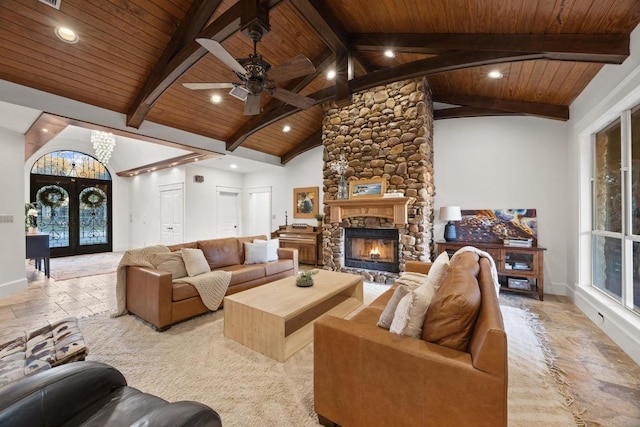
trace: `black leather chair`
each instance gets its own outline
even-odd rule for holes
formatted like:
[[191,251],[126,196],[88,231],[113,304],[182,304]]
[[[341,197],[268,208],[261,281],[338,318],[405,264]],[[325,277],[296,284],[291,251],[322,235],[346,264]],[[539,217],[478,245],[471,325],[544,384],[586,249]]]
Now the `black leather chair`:
[[221,427],[222,423],[218,414],[206,405],[191,401],[184,401],[171,403],[128,386],[124,377],[117,369],[102,363],[90,361],[70,363],[31,375],[0,389],[0,426],[118,426],[184,426]]

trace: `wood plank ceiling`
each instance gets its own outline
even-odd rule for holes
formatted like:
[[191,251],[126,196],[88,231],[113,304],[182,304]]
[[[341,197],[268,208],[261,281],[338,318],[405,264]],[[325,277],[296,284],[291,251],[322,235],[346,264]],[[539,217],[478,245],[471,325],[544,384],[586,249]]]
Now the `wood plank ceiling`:
[[[37,0],[3,0],[0,4],[0,75],[2,79],[127,115],[127,124],[137,128],[146,120],[224,141],[231,152],[241,146],[280,157],[285,162],[320,143],[323,101],[347,102],[350,93],[408,77],[427,76],[436,101],[456,106],[436,111],[436,119],[492,115],[531,115],[567,121],[569,106],[604,64],[619,64],[629,55],[629,35],[640,21],[640,3],[636,0],[502,0],[435,0],[423,3],[412,0],[262,0],[259,5],[267,11],[270,28],[256,49],[274,67],[301,53],[312,60],[317,73],[277,85],[316,99],[316,106],[304,111],[262,94],[262,112],[255,116],[243,116],[243,102],[227,94],[227,90],[191,91],[181,85],[186,82],[240,82],[228,67],[194,41],[198,36],[218,40],[235,58],[246,58],[253,50],[252,41],[241,31],[257,0],[61,0],[59,11]],[[54,36],[54,27],[62,25],[75,29],[81,40],[74,44],[63,43]],[[486,77],[489,70],[499,70],[505,76],[497,81]],[[220,105],[209,102],[215,92],[223,97]],[[337,77],[329,81],[324,72],[336,68]],[[383,50],[391,48],[397,53],[393,59],[383,55]],[[281,132],[285,123],[293,129],[288,133]]]

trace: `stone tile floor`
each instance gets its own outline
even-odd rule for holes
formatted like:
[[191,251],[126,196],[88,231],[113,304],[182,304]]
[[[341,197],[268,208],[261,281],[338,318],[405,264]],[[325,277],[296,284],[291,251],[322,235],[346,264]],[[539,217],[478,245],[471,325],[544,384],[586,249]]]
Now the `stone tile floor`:
[[[502,293],[501,303],[527,309],[538,316],[544,327],[548,344],[556,358],[555,363],[564,373],[569,383],[574,400],[571,408],[580,413],[587,426],[640,427],[640,367],[595,325],[582,314],[567,297],[547,295],[542,303],[532,296]],[[45,322],[57,320],[68,316],[83,317],[115,309],[115,273],[60,281],[45,278],[42,273],[27,264],[26,269],[29,287],[21,293],[0,299],[0,338],[13,333],[42,326]]]

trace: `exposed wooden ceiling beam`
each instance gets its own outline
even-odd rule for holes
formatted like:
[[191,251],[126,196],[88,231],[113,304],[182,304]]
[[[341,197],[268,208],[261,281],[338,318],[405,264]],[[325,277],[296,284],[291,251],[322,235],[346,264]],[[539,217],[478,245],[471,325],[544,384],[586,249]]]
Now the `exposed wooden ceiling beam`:
[[[443,55],[393,67],[370,73],[364,76],[354,78],[349,83],[350,93],[366,90],[372,87],[397,81],[442,72],[482,65],[531,59],[539,59],[540,55],[531,55],[515,54],[508,52],[457,52],[447,55]],[[227,143],[227,150],[232,151],[251,135],[276,122],[300,111],[300,109],[287,104],[273,110],[267,111],[246,122],[233,136]],[[316,100],[316,104],[334,100],[337,88],[331,87],[314,93],[308,96]]]
[[508,113],[504,111],[484,108],[470,107],[465,106],[461,107],[454,107],[435,110],[433,112],[434,120],[457,118],[464,118],[488,116],[524,115],[520,113]]
[[372,72],[366,75],[353,79],[350,83],[350,89],[352,93],[380,85],[388,84],[400,80],[473,67],[501,63],[540,59],[543,54],[530,54],[515,52],[476,52],[462,51],[428,58]]
[[281,158],[281,163],[285,164],[297,156],[305,152],[321,145],[322,145],[322,130],[318,130],[318,131],[311,135],[306,140],[302,141],[291,150],[285,154]]
[[[176,42],[174,47],[170,42],[163,54],[161,59],[150,75],[127,115],[127,126],[138,128],[142,123],[155,102],[178,78],[204,56],[208,51],[195,42],[195,38],[209,38],[222,42],[241,29],[243,14],[247,9],[244,2],[252,2],[256,0],[244,0],[236,3],[201,31],[196,31],[202,20],[206,23],[213,12],[207,14],[216,2],[212,1],[202,5],[195,11],[203,16],[192,16],[190,10],[177,32],[183,31],[185,35],[183,40]],[[265,0],[260,4],[268,10],[276,6],[284,0]],[[162,60],[169,60],[164,64]]]
[[[165,64],[160,64],[154,69],[127,115],[127,126],[138,128],[142,123],[153,105],[164,92],[185,72],[207,53],[208,51],[202,47],[192,38],[189,42],[176,52],[172,52],[166,55],[171,59]],[[240,29],[241,2],[235,4],[202,31],[197,37],[213,38],[220,43]]]
[[403,52],[433,54],[439,54],[457,50],[482,51],[494,51],[498,50],[514,52],[543,53],[547,59],[587,62],[620,64],[630,55],[629,47],[630,39],[629,35],[623,34],[445,34],[401,33],[390,34],[380,33],[360,33],[349,35],[351,49],[361,51],[382,51],[390,48],[396,51]]
[[[291,4],[298,14],[309,23],[316,33],[333,52],[337,54],[341,52],[350,52],[349,37],[347,32],[343,27],[339,18],[333,14],[330,9],[326,7],[325,2],[318,0],[290,0]],[[365,57],[357,53],[353,58],[357,63],[358,67],[366,72],[369,72],[374,69]]]
[[501,111],[505,113],[515,113],[565,121],[569,119],[569,109],[567,106],[537,103],[531,102],[500,99],[490,97],[476,96],[460,94],[434,94],[434,101],[456,105]]

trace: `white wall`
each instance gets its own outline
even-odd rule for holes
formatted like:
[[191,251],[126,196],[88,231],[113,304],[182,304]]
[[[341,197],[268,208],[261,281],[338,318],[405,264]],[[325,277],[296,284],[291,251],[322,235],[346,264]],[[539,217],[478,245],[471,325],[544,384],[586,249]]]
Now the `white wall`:
[[[217,186],[243,189],[244,174],[198,166],[193,164],[186,167],[185,186],[185,242],[204,239],[217,238],[217,213],[216,196]],[[194,175],[200,175],[204,177],[204,182],[200,183],[194,182]],[[241,221],[239,234],[244,235],[244,227]]]
[[640,104],[640,26],[631,33],[630,57],[621,65],[606,65],[581,94],[571,106],[568,137],[569,147],[569,167],[571,179],[569,187],[570,203],[569,217],[577,219],[568,227],[568,278],[573,294],[575,304],[638,363],[640,363],[640,317],[614,303],[607,297],[591,287],[590,265],[591,195],[589,181],[592,175],[591,166],[591,134],[600,129],[613,118],[620,115],[620,112]]
[[[272,187],[272,231],[285,224],[285,211],[287,212],[288,224],[297,223],[306,223],[310,225],[317,225],[317,219],[293,218],[293,188],[319,187],[319,200],[323,200],[323,153],[324,147],[317,147],[298,156],[289,162],[284,168],[273,171],[249,173],[245,177],[245,188]],[[324,205],[319,205],[319,212],[322,212]]]
[[28,288],[25,272],[25,240],[24,217],[23,171],[24,155],[24,138],[22,134],[0,127],[0,149],[2,154],[0,158],[0,182],[2,182],[2,197],[0,197],[0,215],[13,215],[13,223],[0,223],[0,283],[0,298]]
[[528,117],[485,117],[436,121],[434,128],[434,175],[436,190],[434,235],[436,240],[443,240],[444,223],[437,220],[439,207],[453,205],[468,209],[535,208],[537,212],[539,245],[547,248],[545,255],[545,293],[565,295],[567,279],[566,264],[566,229],[571,221],[565,214],[569,207],[567,196],[568,190],[566,130],[567,126],[564,122]]

